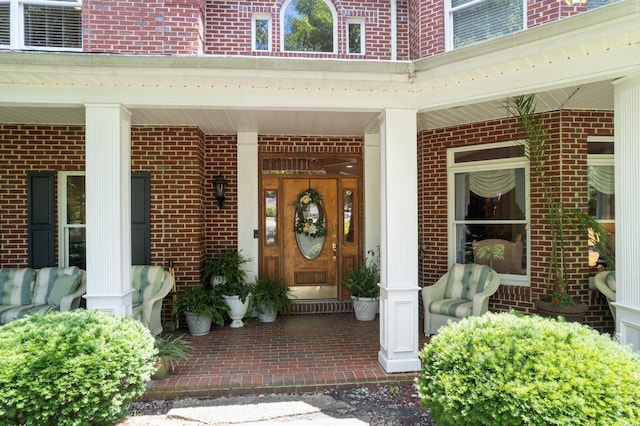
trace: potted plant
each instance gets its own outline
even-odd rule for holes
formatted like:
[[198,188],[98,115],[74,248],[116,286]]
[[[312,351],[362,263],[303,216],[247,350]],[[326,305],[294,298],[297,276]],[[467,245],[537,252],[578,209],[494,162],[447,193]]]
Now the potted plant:
[[292,303],[290,297],[290,289],[283,281],[275,281],[268,278],[256,279],[252,292],[252,299],[259,319],[263,322],[271,322],[275,321],[279,312],[288,312],[291,308]]
[[[378,265],[375,259],[365,259],[363,265],[352,268],[347,279],[343,281],[343,285],[351,292],[355,315],[357,320],[364,321],[369,321],[374,319],[377,311],[380,292],[379,284],[380,278]],[[375,252],[371,249],[368,254],[375,257]]]
[[203,282],[208,285],[215,286],[224,282],[245,282],[246,274],[242,268],[244,264],[252,261],[242,253],[242,250],[225,250],[212,257],[206,259],[203,265],[202,274]]
[[167,336],[159,336],[155,337],[154,347],[157,349],[157,356],[156,371],[150,378],[154,380],[158,380],[166,377],[169,372],[170,367],[172,372],[181,359],[185,361],[189,358],[190,343],[183,339],[180,335],[174,338],[172,334]]
[[548,284],[545,296],[535,303],[538,312],[543,315],[556,317],[562,315],[568,320],[580,321],[587,309],[586,304],[574,300],[568,292],[565,239],[576,236],[585,240],[592,239],[595,243],[595,249],[605,258],[608,265],[614,268],[613,245],[606,228],[593,217],[575,208],[565,206],[561,197],[563,190],[561,180],[549,174],[551,166],[547,162],[550,156],[547,150],[549,144],[547,130],[543,120],[537,113],[533,95],[514,97],[507,108],[516,119],[524,134],[524,143],[520,146],[531,167],[531,172],[537,179],[536,184],[541,188],[544,210],[551,236],[551,249],[550,258],[552,273],[552,278]]
[[196,336],[205,335],[209,333],[212,321],[221,326],[224,325],[224,315],[229,309],[227,305],[219,294],[206,288],[203,284],[192,288],[180,294],[178,294],[172,308],[174,313],[183,312],[187,321],[190,334]]

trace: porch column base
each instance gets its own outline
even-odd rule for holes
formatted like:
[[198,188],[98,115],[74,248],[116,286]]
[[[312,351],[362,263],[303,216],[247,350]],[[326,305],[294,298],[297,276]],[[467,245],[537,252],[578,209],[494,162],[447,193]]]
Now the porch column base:
[[621,338],[621,342],[626,345],[631,345],[633,351],[640,351],[640,309],[618,303],[613,303],[616,308],[616,331],[619,332]]
[[405,288],[388,288],[381,286],[380,299],[380,350],[378,354],[378,360],[385,372],[392,373],[419,371],[422,367],[418,356],[419,335],[418,324],[418,293],[419,287]]
[[87,309],[101,312],[119,317],[128,317],[132,316],[132,302],[131,294],[134,292],[132,288],[131,290],[121,294],[115,295],[111,294],[107,295],[102,295],[88,294],[84,296],[87,302]]

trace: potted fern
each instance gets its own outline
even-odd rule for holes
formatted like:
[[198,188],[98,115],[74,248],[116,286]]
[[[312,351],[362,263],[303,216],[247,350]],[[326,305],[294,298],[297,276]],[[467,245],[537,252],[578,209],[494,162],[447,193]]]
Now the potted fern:
[[551,235],[550,265],[552,274],[545,296],[534,303],[540,315],[556,317],[561,316],[568,320],[581,321],[588,308],[584,302],[574,300],[568,292],[567,270],[565,244],[566,238],[577,235],[587,241],[591,233],[597,251],[606,259],[608,265],[614,266],[613,245],[606,229],[593,217],[575,208],[565,206],[562,199],[562,181],[549,174],[552,166],[548,162],[550,156],[548,152],[549,141],[546,126],[542,118],[536,111],[534,95],[512,97],[507,109],[516,119],[524,134],[524,143],[520,146],[524,155],[529,161],[532,173],[537,179],[536,183],[541,191],[545,215]]
[[352,268],[347,279],[343,280],[343,285],[350,291],[356,318],[361,321],[370,321],[374,319],[378,308],[380,291],[379,284],[380,278],[378,265],[374,258],[376,253],[372,249],[367,254],[373,258],[365,260],[362,265]]
[[218,325],[223,327],[225,320],[224,315],[229,309],[223,298],[218,294],[208,289],[203,285],[191,288],[182,293],[178,294],[172,308],[174,313],[183,312],[187,321],[190,334],[196,336],[207,335],[210,331],[212,321]]
[[290,311],[292,304],[290,296],[291,289],[283,282],[272,280],[268,278],[256,279],[252,292],[252,298],[256,311],[261,322],[272,322],[276,320],[278,313]]
[[191,347],[190,343],[182,338],[181,336],[173,337],[173,335],[169,335],[167,336],[159,336],[155,337],[154,347],[158,351],[157,356],[156,371],[152,374],[151,379],[156,380],[165,378],[169,374],[169,369],[174,370],[176,365],[182,360],[186,361],[189,357],[189,350]]

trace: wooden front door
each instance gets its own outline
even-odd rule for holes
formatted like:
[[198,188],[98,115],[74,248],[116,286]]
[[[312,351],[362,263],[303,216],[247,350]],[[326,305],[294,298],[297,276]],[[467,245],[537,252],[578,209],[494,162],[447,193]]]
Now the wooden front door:
[[[341,282],[346,273],[358,262],[360,226],[356,226],[358,214],[358,179],[354,177],[281,176],[263,175],[261,182],[261,191],[263,198],[261,213],[260,262],[260,276],[284,281],[291,288],[296,300],[321,299],[346,299],[351,295],[342,287]],[[309,238],[296,232],[294,228],[297,214],[295,206],[301,194],[310,189],[315,190],[322,197],[321,212],[310,208],[314,222],[321,214],[326,231],[324,238]]]

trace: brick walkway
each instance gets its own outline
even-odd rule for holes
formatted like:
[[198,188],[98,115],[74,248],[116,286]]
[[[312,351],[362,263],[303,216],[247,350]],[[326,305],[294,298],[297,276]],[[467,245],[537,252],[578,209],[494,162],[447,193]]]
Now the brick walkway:
[[[192,344],[192,355],[188,362],[183,362],[166,378],[152,383],[142,399],[172,399],[182,397],[202,398],[243,394],[307,392],[339,387],[349,387],[376,383],[401,384],[412,383],[418,372],[387,374],[378,363],[379,339],[379,319],[368,322],[357,321],[353,313],[332,314],[280,315],[275,323],[262,324],[253,319],[245,321],[245,327],[237,329],[213,326],[211,333],[200,337],[185,336]],[[426,340],[421,331],[420,336],[420,348]]]

